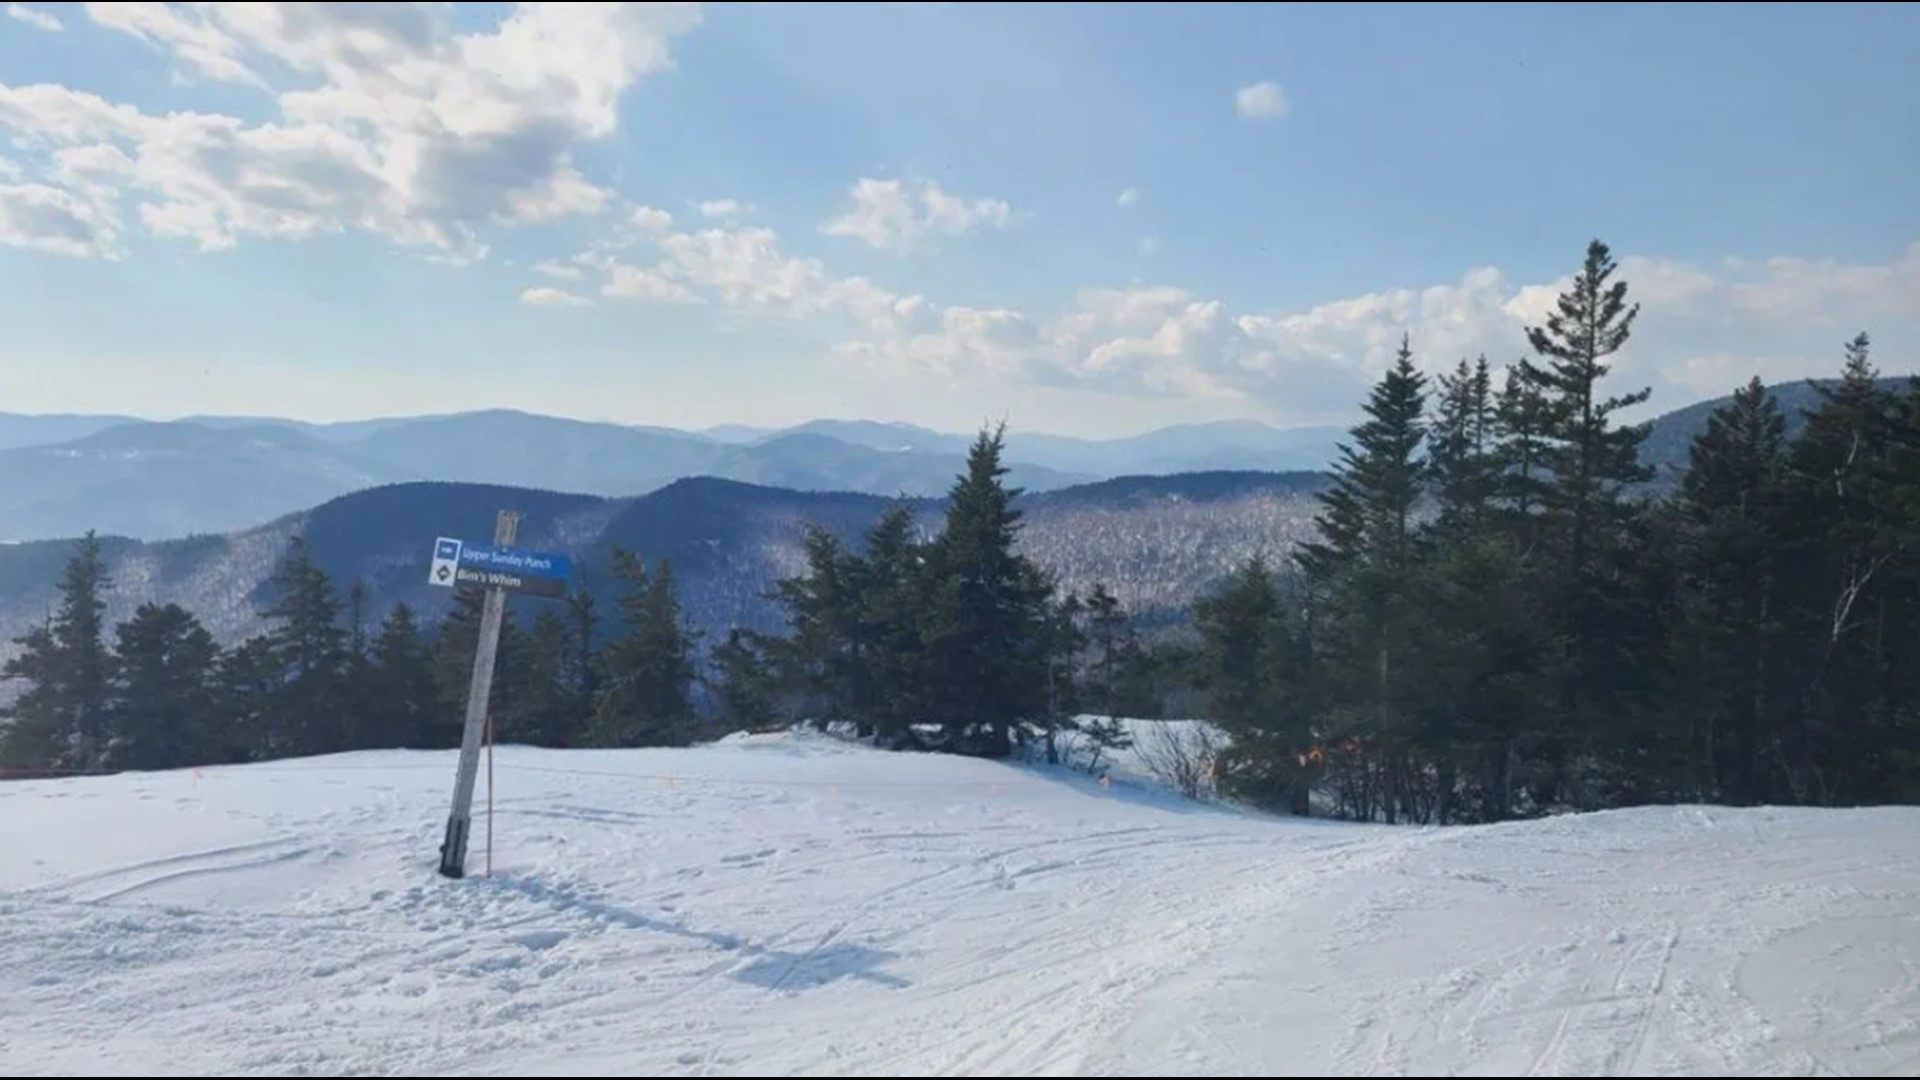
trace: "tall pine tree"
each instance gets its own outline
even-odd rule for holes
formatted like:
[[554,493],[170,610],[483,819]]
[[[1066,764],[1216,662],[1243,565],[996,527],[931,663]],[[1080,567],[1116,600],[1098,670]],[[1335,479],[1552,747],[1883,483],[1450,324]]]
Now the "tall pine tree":
[[410,605],[398,602],[382,622],[371,645],[372,708],[362,729],[362,747],[385,747],[435,748],[445,744],[439,688],[435,680],[430,649]]
[[276,624],[268,636],[282,680],[275,706],[278,713],[277,724],[293,742],[291,752],[309,754],[333,752],[353,745],[360,719],[352,711],[346,694],[347,644],[349,637],[340,624],[340,604],[331,579],[313,560],[304,539],[295,536],[270,583],[276,599],[264,614]]
[[1219,589],[1195,604],[1194,623],[1202,642],[1197,659],[1198,679],[1206,689],[1205,716],[1227,734],[1231,742],[1219,761],[1221,789],[1261,804],[1283,807],[1301,816],[1308,814],[1314,773],[1308,756],[1319,740],[1314,726],[1315,702],[1299,685],[1288,685],[1288,676],[1302,674],[1295,627],[1290,626],[1283,606],[1281,585],[1262,557],[1249,561]]
[[614,551],[615,573],[624,585],[619,600],[628,633],[610,644],[604,655],[604,682],[593,720],[594,741],[603,746],[627,747],[687,745],[696,735],[696,719],[691,693],[697,674],[693,652],[695,643],[677,600],[671,564],[662,559],[651,572],[635,553],[620,548]]
[[715,646],[712,652],[714,671],[712,687],[716,710],[716,722],[720,730],[728,732],[742,731],[757,732],[774,730],[781,726],[780,717],[774,703],[772,676],[760,636],[739,627],[732,627],[724,641]]
[[1303,545],[1299,560],[1327,613],[1318,636],[1318,655],[1329,668],[1331,714],[1325,718],[1325,733],[1337,738],[1362,730],[1370,735],[1381,783],[1389,790],[1382,803],[1391,821],[1399,810],[1418,762],[1414,750],[1421,737],[1415,719],[1420,703],[1414,644],[1427,614],[1418,609],[1411,583],[1415,568],[1415,517],[1427,473],[1421,451],[1425,433],[1426,378],[1414,367],[1409,343],[1405,339],[1392,367],[1377,384],[1365,406],[1366,419],[1352,430],[1352,444],[1342,446],[1333,484],[1322,497],[1321,538]]
[[1672,690],[1688,732],[1691,784],[1697,797],[1746,803],[1787,793],[1782,789],[1769,790],[1764,778],[1773,772],[1763,751],[1777,737],[1787,659],[1782,653],[1782,586],[1787,554],[1785,416],[1757,376],[1708,418],[1705,428],[1693,440],[1676,507],[1684,526],[1674,553],[1682,581],[1681,618],[1672,627],[1683,678]]
[[153,770],[213,763],[223,760],[232,738],[219,694],[218,676],[221,652],[213,637],[191,613],[175,604],[146,604],[140,606],[131,619],[117,626],[114,665],[116,696],[112,712],[113,733],[105,759],[108,767]]
[[0,734],[0,759],[17,768],[65,770],[97,768],[103,763],[111,699],[111,658],[105,642],[103,593],[111,587],[98,539],[90,530],[79,542],[59,584],[60,604],[48,623],[15,640],[23,649],[0,670],[0,679],[27,681],[31,685],[0,716],[9,721]]
[[925,648],[928,716],[940,724],[949,749],[999,758],[1010,753],[1015,726],[1038,720],[1046,711],[1046,660],[1050,639],[1048,603],[1052,588],[1038,568],[1014,548],[1023,513],[1013,505],[1021,491],[1005,486],[1004,427],[978,435],[970,449],[966,471],[950,491],[944,528],[928,553],[929,592],[922,634]]
[[1608,397],[1601,388],[1612,358],[1627,342],[1638,314],[1606,244],[1596,239],[1589,243],[1583,265],[1542,326],[1529,327],[1527,340],[1545,364],[1521,363],[1518,373],[1537,395],[1543,428],[1539,459],[1543,473],[1541,526],[1550,551],[1535,559],[1546,609],[1555,613],[1560,652],[1556,676],[1557,722],[1550,748],[1563,767],[1551,791],[1541,790],[1541,797],[1590,807],[1603,797],[1585,773],[1615,749],[1640,741],[1631,718],[1637,705],[1628,700],[1633,668],[1656,660],[1634,644],[1643,635],[1616,557],[1627,553],[1636,509],[1628,489],[1653,477],[1638,456],[1648,425],[1618,425],[1615,413],[1647,401],[1649,389]]

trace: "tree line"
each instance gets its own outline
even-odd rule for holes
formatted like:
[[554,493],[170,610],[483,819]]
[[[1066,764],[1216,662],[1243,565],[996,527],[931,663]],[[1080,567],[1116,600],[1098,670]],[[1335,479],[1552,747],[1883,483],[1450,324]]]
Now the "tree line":
[[[1026,740],[1035,723],[1056,730],[1089,702],[1111,714],[1152,709],[1141,679],[1147,654],[1109,590],[1062,598],[1035,563],[1013,551],[1020,491],[1002,485],[1004,432],[982,432],[952,493],[945,525],[934,538],[917,537],[911,507],[894,507],[869,530],[858,553],[821,528],[808,532],[806,574],[778,584],[771,596],[791,616],[792,634],[782,637],[735,629],[704,652],[678,601],[671,564],[615,549],[618,617],[606,620],[584,590],[541,609],[529,625],[503,624],[490,709],[496,740],[553,747],[679,746],[728,732],[843,723],[884,743],[1001,756]],[[449,748],[459,744],[484,593],[462,586],[445,618],[430,628],[403,602],[371,626],[363,583],[342,591],[295,536],[267,586],[266,632],[224,649],[194,615],[176,604],[146,603],[108,634],[103,595],[112,586],[95,537],[81,539],[59,585],[60,602],[45,624],[21,636],[0,677],[25,686],[0,718],[0,767],[14,775],[169,768],[385,748]],[[1106,746],[1124,742],[1115,723],[1092,726]]]
[[[452,747],[459,745],[484,593],[462,586],[445,618],[430,629],[402,602],[371,627],[363,582],[341,591],[296,536],[269,583],[268,631],[224,649],[194,615],[176,604],[145,603],[107,636],[103,592],[112,587],[95,537],[81,539],[59,586],[61,601],[46,623],[22,635],[0,678],[24,682],[0,729],[0,767],[17,775],[185,767],[367,749]],[[555,746],[672,744],[695,738],[695,644],[677,603],[670,564],[647,565],[631,552],[614,551],[621,633],[608,639],[593,597],[582,590],[539,612],[527,628],[505,621],[497,657],[491,715],[497,740]]]
[[[1595,240],[1551,312],[1525,335],[1531,354],[1497,371],[1483,355],[1429,380],[1405,341],[1365,403],[1322,497],[1316,539],[1295,551],[1250,561],[1194,607],[1188,637],[1144,646],[1104,587],[1085,598],[1061,593],[1012,547],[1019,516],[999,478],[999,435],[978,440],[940,537],[916,543],[904,511],[881,519],[856,554],[825,533],[810,542],[807,572],[778,593],[793,622],[788,637],[730,639],[726,682],[737,721],[839,720],[890,744],[1003,755],[1026,743],[1057,757],[1056,737],[1079,715],[1157,717],[1177,698],[1226,736],[1215,760],[1173,768],[1237,798],[1292,811],[1374,820],[1455,823],[1669,801],[1830,805],[1920,801],[1920,379],[1895,393],[1877,377],[1865,333],[1846,343],[1838,379],[1822,384],[1796,438],[1775,395],[1756,377],[1729,397],[1694,438],[1678,485],[1662,488],[1640,454],[1651,423],[1621,423],[1619,413],[1648,401],[1649,388],[1616,394],[1604,384],[1640,313],[1605,244]],[[1089,732],[1098,747],[1126,740],[1110,719]]]
[[[896,748],[1061,759],[1068,729],[1076,747],[1121,748],[1128,736],[1113,717],[1205,716],[1225,737],[1204,786],[1270,807],[1374,821],[1473,822],[1659,801],[1836,805],[1920,800],[1920,381],[1886,390],[1859,335],[1794,438],[1775,395],[1756,378],[1729,397],[1695,438],[1677,486],[1660,488],[1640,454],[1650,426],[1619,421],[1650,392],[1612,393],[1603,386],[1639,315],[1606,245],[1596,240],[1552,312],[1526,335],[1531,355],[1496,370],[1484,356],[1429,379],[1404,341],[1339,453],[1310,544],[1240,566],[1194,608],[1186,636],[1145,642],[1108,587],[1069,592],[1017,549],[1020,490],[1005,485],[1004,430],[981,431],[932,536],[900,505],[850,541],[816,528],[805,540],[806,568],[770,593],[788,619],[781,635],[738,629],[705,644],[686,627],[669,564],[615,551],[619,617],[612,637],[584,592],[503,635],[493,710],[498,739],[554,746],[659,746],[810,721]],[[431,635],[403,604],[364,634],[364,589],[339,594],[296,540],[275,578],[269,632],[225,651],[181,608],[147,604],[104,641],[99,553],[88,537],[69,565],[56,615],[26,636],[3,675],[26,682],[0,743],[0,762],[95,768],[151,768],[375,747],[456,745],[481,597],[465,590]]]
[[1596,241],[1545,323],[1527,331],[1532,353],[1495,375],[1483,357],[1428,382],[1405,347],[1372,391],[1323,501],[1319,537],[1285,567],[1254,562],[1195,611],[1210,715],[1232,739],[1218,763],[1223,787],[1304,813],[1315,800],[1344,817],[1461,823],[1653,802],[1849,805],[1920,800],[1920,379],[1893,393],[1877,377],[1865,333],[1847,343],[1838,381],[1816,386],[1819,403],[1793,440],[1774,394],[1756,377],[1721,406],[1694,440],[1677,490],[1655,498],[1638,451],[1650,426],[1618,423],[1617,412],[1647,400],[1647,389],[1614,395],[1601,387],[1638,314],[1605,244]]

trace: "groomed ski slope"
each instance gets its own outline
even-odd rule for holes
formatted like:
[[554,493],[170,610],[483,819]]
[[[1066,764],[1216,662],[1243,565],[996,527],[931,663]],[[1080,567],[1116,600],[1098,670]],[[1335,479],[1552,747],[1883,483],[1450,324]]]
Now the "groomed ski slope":
[[983,761],[875,752],[823,739],[770,735],[687,751],[553,752],[504,747],[497,758],[493,877],[483,877],[485,825],[476,823],[472,879],[451,883],[432,873],[452,777],[451,753],[367,753],[230,768],[0,785],[0,1074],[929,1075],[1913,1075],[1920,1070],[1920,811],[1649,809],[1483,828],[1434,830],[1294,821],[1209,809],[1129,785]]

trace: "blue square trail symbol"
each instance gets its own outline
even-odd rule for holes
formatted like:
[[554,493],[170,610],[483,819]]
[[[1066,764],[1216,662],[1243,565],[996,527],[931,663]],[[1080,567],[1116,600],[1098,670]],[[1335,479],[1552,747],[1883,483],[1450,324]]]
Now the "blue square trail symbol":
[[460,546],[457,541],[443,540],[438,545],[435,558],[445,560],[452,560],[459,558]]

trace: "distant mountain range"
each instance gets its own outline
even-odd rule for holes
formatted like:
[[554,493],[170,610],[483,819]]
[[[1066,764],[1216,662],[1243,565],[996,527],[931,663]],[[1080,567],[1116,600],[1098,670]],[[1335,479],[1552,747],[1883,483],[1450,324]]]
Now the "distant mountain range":
[[[320,425],[272,418],[199,417],[164,423],[109,416],[0,416],[0,541],[71,537],[87,531],[147,540],[232,532],[366,488],[413,481],[472,482],[612,497],[642,495],[682,479],[703,476],[803,491],[927,497],[944,494],[960,471],[971,436],[868,421],[817,421],[781,430],[730,428],[701,432],[584,422],[505,410]],[[1255,422],[1172,427],[1135,437],[1103,441],[1010,432],[1009,481],[1037,493],[1121,475],[1236,469],[1319,469],[1329,461],[1340,432],[1329,428],[1281,430]]]
[[[943,495],[961,468],[972,433],[946,433],[906,424],[856,420],[818,420],[779,430],[730,425],[696,431],[587,422],[503,410],[428,417],[398,417],[328,424],[255,417],[196,417],[162,424],[115,416],[30,416],[0,413],[0,541],[70,537],[87,531],[147,540],[233,532],[369,487],[419,481],[493,484],[614,498],[644,495],[686,478],[711,477],[798,491],[927,497]],[[1329,427],[1282,429],[1249,420],[1169,427],[1124,439],[1094,440],[1011,430],[1007,450],[1011,482],[1037,493],[1119,476],[1221,471],[1308,471],[1328,468],[1347,432]],[[1656,419],[1643,455],[1669,482],[1685,462],[1688,442],[1722,398],[1686,407]],[[1774,388],[1793,423],[1815,399],[1807,383],[1790,382]]]
[[[803,537],[810,522],[855,541],[893,500],[862,493],[808,493],[701,477],[679,481],[641,497],[618,499],[461,483],[411,483],[364,490],[235,534],[148,543],[116,537],[102,541],[114,587],[107,596],[109,620],[124,620],[141,601],[178,602],[197,613],[222,640],[231,642],[263,628],[257,612],[270,601],[266,584],[292,536],[300,533],[343,591],[356,578],[370,587],[369,621],[403,600],[436,619],[451,601],[450,591],[427,585],[430,546],[437,535],[489,540],[497,509],[520,511],[520,546],[573,553],[577,582],[600,596],[613,615],[610,549],[619,544],[651,560],[671,558],[689,619],[699,629],[717,636],[733,625],[779,630],[780,614],[762,595],[778,580],[804,571]],[[1253,554],[1289,551],[1310,530],[1324,473],[1215,472],[1117,479],[1020,497],[1027,523],[1019,543],[1068,587],[1083,591],[1102,581],[1147,622],[1178,620],[1196,597]],[[57,601],[56,584],[74,543],[64,540],[0,545],[0,655],[11,654],[13,638],[43,618]],[[938,528],[944,500],[909,499],[929,535]],[[515,598],[511,604],[524,620],[533,606],[551,601]]]

